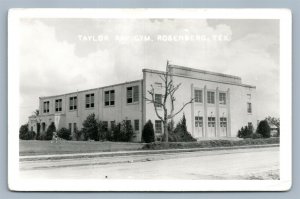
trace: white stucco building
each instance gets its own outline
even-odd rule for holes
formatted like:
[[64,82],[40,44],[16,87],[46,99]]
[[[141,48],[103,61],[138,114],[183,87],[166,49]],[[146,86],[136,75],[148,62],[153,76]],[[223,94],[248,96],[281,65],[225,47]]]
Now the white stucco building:
[[[97,119],[105,122],[108,128],[115,124],[124,120],[130,121],[133,127],[135,134],[132,141],[141,141],[141,134],[143,126],[149,119],[153,122],[157,138],[162,132],[162,124],[156,116],[153,104],[146,101],[145,97],[149,98],[147,91],[153,86],[155,90],[155,100],[161,100],[161,94],[164,89],[162,80],[159,76],[165,72],[162,71],[143,69],[143,79],[104,87],[58,95],[39,98],[39,116],[29,116],[29,129],[41,133],[45,132],[48,126],[53,122],[58,130],[63,127],[71,129],[72,134],[78,129],[82,129],[82,124],[89,114],[94,113]],[[240,77],[173,65],[169,65],[167,69],[171,75],[172,81],[176,84],[182,84],[176,93],[175,110],[179,109],[183,104],[194,98],[194,102],[186,106],[181,113],[174,118],[175,125],[181,118],[184,112],[187,122],[187,127],[192,136],[199,139],[227,137],[236,137],[239,129],[251,123],[255,128],[257,119],[255,113],[255,101],[256,95],[254,86],[243,84]]]

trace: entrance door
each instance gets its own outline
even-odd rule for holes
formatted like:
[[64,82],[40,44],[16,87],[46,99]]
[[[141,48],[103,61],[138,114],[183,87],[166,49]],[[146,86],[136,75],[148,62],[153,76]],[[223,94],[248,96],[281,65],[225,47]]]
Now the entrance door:
[[216,128],[215,117],[208,117],[208,128],[207,137],[215,137],[216,135],[215,136],[216,132]]
[[196,136],[194,137],[203,137],[203,117],[197,116],[195,118],[195,128]]
[[225,117],[221,117],[220,120],[220,136],[222,137],[226,137],[227,135],[227,118]]

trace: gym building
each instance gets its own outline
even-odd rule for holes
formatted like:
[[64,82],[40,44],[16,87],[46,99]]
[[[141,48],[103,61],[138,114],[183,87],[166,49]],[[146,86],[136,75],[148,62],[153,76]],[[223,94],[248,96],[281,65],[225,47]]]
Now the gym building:
[[[82,124],[89,114],[94,113],[97,119],[103,121],[108,129],[119,122],[125,120],[131,124],[135,133],[131,141],[140,142],[141,138],[142,129],[147,120],[151,120],[154,125],[155,134],[157,138],[161,138],[163,131],[163,125],[156,115],[153,103],[145,100],[145,98],[152,98],[148,92],[153,86],[155,93],[155,101],[161,101],[164,89],[161,77],[166,72],[148,69],[143,69],[143,79],[124,83],[59,95],[44,97],[39,97],[39,116],[29,116],[29,129],[36,132],[43,134],[51,123],[54,123],[57,129],[64,127],[70,129],[74,139],[74,132],[82,128]],[[198,139],[216,139],[236,137],[239,129],[243,126],[251,124],[255,127],[257,120],[255,113],[255,86],[243,84],[240,77],[196,69],[173,65],[168,65],[167,70],[174,85],[181,84],[175,95],[175,112],[181,108],[185,103],[193,99],[193,102],[189,104],[177,115],[174,118],[175,125],[182,117],[183,113],[185,114],[188,130],[192,136]],[[158,114],[163,115],[163,110],[157,106]]]

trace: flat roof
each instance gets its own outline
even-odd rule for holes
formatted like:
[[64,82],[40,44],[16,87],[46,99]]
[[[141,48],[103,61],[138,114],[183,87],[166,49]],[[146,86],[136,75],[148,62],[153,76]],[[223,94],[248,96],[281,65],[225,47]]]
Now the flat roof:
[[[169,65],[169,67],[173,68],[178,69],[195,72],[204,74],[208,74],[218,76],[230,78],[234,79],[241,80],[241,77],[220,73],[203,70],[186,67],[177,65]],[[192,77],[178,74],[171,74],[175,76],[186,77],[196,79],[200,79],[205,81],[209,81],[221,83],[235,85],[252,88],[256,88],[256,86],[248,85],[249,84],[237,83],[227,82],[217,81],[205,79]],[[142,70],[144,71],[142,72],[147,72],[160,74],[164,74],[167,72],[152,69],[148,69],[146,68]]]
[[129,84],[137,82],[140,82],[144,80],[141,79],[139,80],[137,80],[125,82],[111,85],[100,87],[98,87],[90,89],[83,90],[79,91],[71,92],[63,94],[55,95],[48,96],[44,96],[38,97],[41,99],[48,98],[59,97],[61,96],[74,94],[79,93],[90,91],[98,89],[103,89],[115,86],[117,86]]

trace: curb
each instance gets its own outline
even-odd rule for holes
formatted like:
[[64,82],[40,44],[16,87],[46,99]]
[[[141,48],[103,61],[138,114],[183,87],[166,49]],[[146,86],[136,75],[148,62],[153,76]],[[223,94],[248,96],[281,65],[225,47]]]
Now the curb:
[[263,148],[278,147],[281,145],[277,144],[267,144],[263,145],[250,145],[225,147],[221,147],[199,148],[177,149],[154,150],[150,150],[128,151],[107,152],[91,153],[79,153],[75,154],[43,155],[21,156],[19,158],[20,162],[27,161],[48,160],[74,159],[86,158],[103,157],[107,157],[135,155],[159,154],[164,153],[173,153],[192,152],[205,151],[226,150],[242,149],[257,148]]

